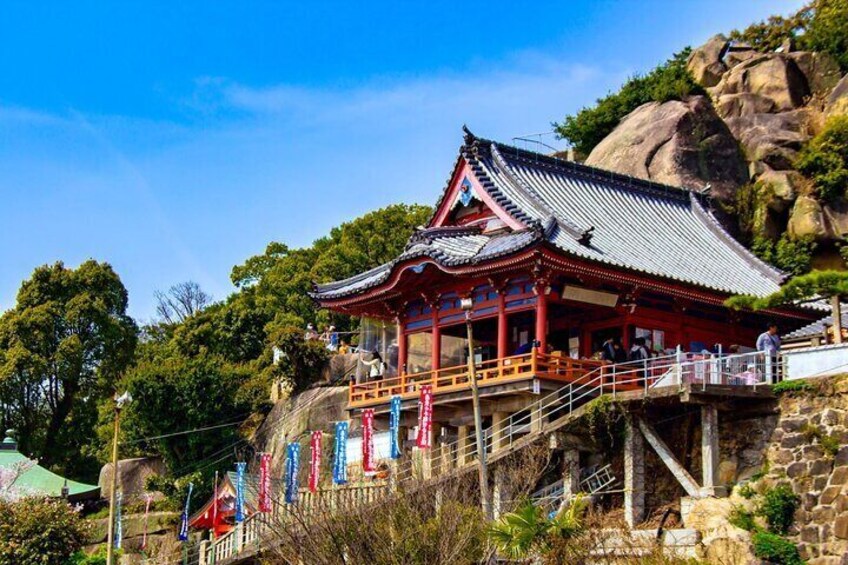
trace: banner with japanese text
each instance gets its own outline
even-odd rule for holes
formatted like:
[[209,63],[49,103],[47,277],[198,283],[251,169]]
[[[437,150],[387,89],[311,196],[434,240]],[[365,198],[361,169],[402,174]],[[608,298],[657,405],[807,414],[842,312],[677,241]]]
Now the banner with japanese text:
[[271,512],[272,507],[271,496],[271,474],[270,470],[271,460],[271,453],[260,453],[260,460],[259,487],[259,497],[258,506],[260,512]]
[[401,456],[401,450],[399,434],[401,410],[401,398],[398,394],[391,398],[390,411],[390,424],[389,428],[390,434],[390,455],[391,459],[399,459]]
[[374,409],[364,409],[362,413],[362,469],[364,474],[369,475],[376,473],[376,460],[374,450]]
[[322,447],[323,435],[321,431],[314,431],[311,436],[310,451],[310,458],[309,491],[313,493],[317,491],[320,481],[320,469],[322,454]]
[[349,426],[348,422],[336,422],[335,427],[334,458],[333,471],[333,482],[338,485],[342,485],[347,483],[347,445]]
[[236,498],[235,519],[236,523],[242,523],[245,519],[245,480],[246,462],[236,462]]
[[181,523],[179,533],[179,541],[188,541],[188,521],[190,509],[190,502],[193,490],[193,484],[189,483],[188,493],[186,497],[185,505],[181,517]]
[[288,443],[287,449],[286,470],[286,479],[285,502],[291,504],[297,502],[298,488],[298,478],[300,462],[300,444],[296,442]]
[[421,389],[419,401],[418,429],[416,439],[416,444],[419,449],[428,449],[432,447],[431,435],[432,427],[433,398],[431,385],[424,385]]

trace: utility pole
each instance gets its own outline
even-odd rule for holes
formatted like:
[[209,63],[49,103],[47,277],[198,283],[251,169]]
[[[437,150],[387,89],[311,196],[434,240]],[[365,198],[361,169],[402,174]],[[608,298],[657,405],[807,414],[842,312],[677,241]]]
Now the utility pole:
[[110,495],[107,546],[107,552],[106,565],[113,565],[115,526],[115,517],[116,495],[118,479],[118,440],[120,425],[120,413],[123,405],[130,402],[132,398],[128,391],[123,394],[115,397],[115,404],[113,430],[111,490]]
[[474,417],[476,442],[478,458],[478,468],[481,504],[484,515],[489,520],[493,519],[491,500],[489,496],[487,462],[486,450],[483,433],[481,410],[474,355],[473,332],[471,318],[471,313],[473,306],[473,298],[461,298],[461,306],[465,313],[468,347],[468,369],[471,386]]

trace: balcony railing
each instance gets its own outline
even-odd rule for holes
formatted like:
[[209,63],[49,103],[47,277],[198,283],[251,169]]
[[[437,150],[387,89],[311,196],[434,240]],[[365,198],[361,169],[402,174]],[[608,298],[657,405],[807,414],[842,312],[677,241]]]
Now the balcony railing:
[[[480,388],[536,378],[540,378],[564,382],[578,382],[589,373],[602,366],[604,362],[589,360],[577,360],[564,356],[535,352],[485,361],[476,364],[477,381]],[[470,390],[470,379],[467,365],[462,365],[403,375],[398,377],[360,383],[350,383],[349,402],[350,407],[360,407],[386,403],[396,394],[405,399],[418,398],[422,386],[430,385],[434,394],[442,394]]]

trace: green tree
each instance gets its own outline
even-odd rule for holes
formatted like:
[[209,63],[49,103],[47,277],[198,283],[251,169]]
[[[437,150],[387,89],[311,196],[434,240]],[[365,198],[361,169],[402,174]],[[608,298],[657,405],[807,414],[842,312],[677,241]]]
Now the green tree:
[[834,116],[827,121],[823,130],[806,145],[800,154],[795,167],[811,179],[819,196],[824,200],[831,200],[845,196],[848,185],[848,116]]
[[119,277],[108,264],[89,260],[75,269],[66,268],[61,262],[37,268],[30,279],[23,283],[18,293],[16,306],[0,317],[0,405],[3,426],[17,428],[22,450],[38,456],[44,464],[55,467],[64,473],[91,478],[96,474],[96,460],[90,455],[79,457],[89,443],[96,425],[97,403],[114,392],[114,384],[132,358],[137,338],[137,326],[126,313],[127,293]]
[[809,50],[826,52],[834,56],[843,72],[848,71],[848,0],[816,0],[799,12],[806,30],[801,38],[801,46]]
[[767,20],[758,22],[750,25],[743,30],[732,30],[729,35],[730,39],[748,44],[758,51],[771,52],[778,48],[788,39],[794,39],[804,30],[812,14],[810,8],[806,7],[787,17],[776,15],[769,16]]
[[515,560],[532,558],[544,554],[551,549],[553,543],[557,540],[572,538],[580,534],[583,529],[583,515],[588,505],[584,498],[578,497],[573,500],[569,506],[552,517],[546,516],[544,509],[527,500],[514,512],[505,514],[490,526],[487,532],[489,539],[502,555]]
[[[147,343],[139,347],[139,359],[127,372],[120,384],[132,393],[133,400],[122,413],[122,442],[126,454],[139,453],[158,454],[162,456],[171,474],[177,477],[196,471],[200,465],[234,452],[231,446],[239,444],[238,424],[247,419],[257,400],[242,390],[251,379],[254,372],[250,365],[235,365],[213,354],[204,352],[189,358],[174,350],[169,344]],[[237,425],[216,428],[196,433],[184,434],[149,440],[144,439],[186,430],[210,427],[230,422]],[[100,432],[104,440],[110,436],[109,410],[104,410]],[[266,386],[261,392],[262,398],[267,398],[268,390]]]
[[0,501],[0,565],[63,565],[87,542],[90,535],[90,526],[64,501],[31,497],[12,503]]
[[625,116],[640,106],[652,101],[663,102],[682,99],[689,95],[705,93],[703,88],[694,81],[686,66],[687,59],[691,51],[688,47],[643,76],[637,75],[627,80],[618,91],[597,100],[595,106],[581,109],[577,114],[566,116],[563,122],[553,124],[559,137],[568,141],[579,154],[586,155],[611,132]]

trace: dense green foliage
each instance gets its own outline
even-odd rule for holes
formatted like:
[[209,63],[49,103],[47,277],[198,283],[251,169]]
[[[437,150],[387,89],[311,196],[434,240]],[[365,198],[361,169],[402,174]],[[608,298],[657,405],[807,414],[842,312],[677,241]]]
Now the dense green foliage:
[[784,565],[803,565],[804,563],[795,544],[781,536],[773,533],[760,531],[755,533],[752,538],[754,548],[754,552],[756,556],[769,562]]
[[798,393],[810,391],[812,388],[811,384],[807,381],[802,379],[797,379],[793,380],[787,380],[781,381],[772,385],[772,391],[776,394],[788,394],[790,395]]
[[65,501],[35,498],[26,498],[17,502],[9,503],[0,501],[0,565],[65,565],[69,558],[87,542],[90,534],[89,526]]
[[822,132],[815,136],[804,148],[800,154],[796,164],[797,169],[811,179],[818,195],[824,200],[833,200],[844,196],[848,185],[848,116],[835,116],[827,121]]
[[811,271],[813,253],[818,246],[813,237],[809,236],[798,238],[793,238],[785,231],[777,241],[758,235],[752,239],[751,250],[761,259],[775,266],[789,274],[797,276]]
[[763,494],[757,508],[757,514],[763,517],[768,525],[769,530],[773,533],[784,535],[787,533],[794,520],[794,515],[800,503],[800,498],[795,494],[790,486],[782,484],[772,488],[767,489]]
[[624,117],[638,107],[650,101],[663,102],[671,100],[679,100],[689,95],[704,93],[703,89],[694,80],[686,67],[686,62],[691,50],[687,48],[643,76],[637,75],[627,80],[618,91],[597,100],[595,106],[581,109],[576,115],[566,116],[563,122],[554,124],[557,134],[571,144],[578,153],[586,155],[612,131]]
[[98,469],[94,451],[89,449],[97,418],[98,403],[111,396],[117,378],[131,360],[136,342],[137,326],[126,313],[128,296],[121,280],[108,264],[88,260],[76,269],[66,268],[61,262],[37,268],[19,290],[15,307],[0,317],[0,418],[4,427],[14,427],[18,431],[21,450],[37,457],[46,465],[73,476],[94,480]]
[[588,501],[581,497],[574,499],[569,506],[552,517],[548,517],[545,510],[531,501],[526,501],[513,512],[505,514],[489,526],[487,533],[489,539],[501,554],[508,558],[517,560],[542,555],[551,550],[556,541],[575,537],[581,533],[584,527],[583,516],[588,506]]
[[756,49],[765,52],[773,51],[788,39],[793,39],[801,49],[830,53],[837,61],[844,72],[848,70],[848,0],[815,0],[788,17],[774,15],[763,21],[751,25],[741,31],[735,30],[730,33],[730,39],[747,43]]
[[826,298],[838,296],[843,300],[848,296],[848,272],[825,270],[813,272],[794,278],[788,282],[778,291],[770,295],[763,297],[748,295],[740,295],[729,298],[724,304],[734,309],[747,308],[757,310],[775,307],[796,302],[801,302],[819,297]]

